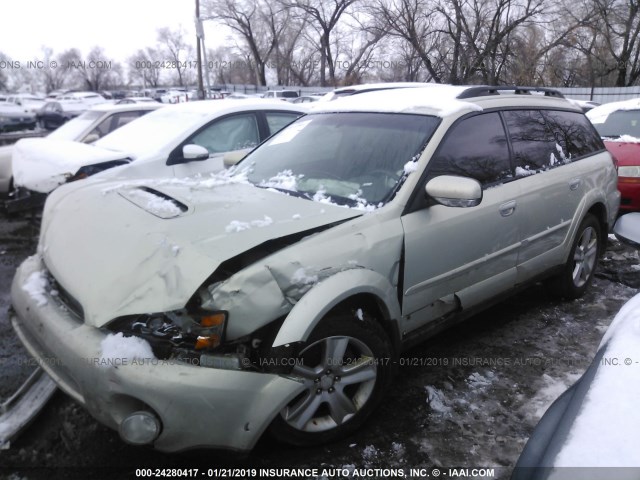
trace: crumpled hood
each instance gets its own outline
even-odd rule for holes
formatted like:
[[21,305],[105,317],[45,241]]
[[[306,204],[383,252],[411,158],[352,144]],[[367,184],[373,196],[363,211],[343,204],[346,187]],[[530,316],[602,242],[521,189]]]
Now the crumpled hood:
[[15,144],[12,157],[12,166],[15,185],[37,192],[48,193],[66,182],[67,177],[76,173],[81,166],[92,165],[115,160],[124,159],[128,157],[126,153],[109,150],[77,142],[66,140],[42,138],[32,138],[30,139],[22,139]]
[[147,183],[131,182],[119,185],[113,182],[79,182],[57,190],[50,196],[45,209],[40,248],[49,271],[64,289],[82,305],[86,322],[100,327],[121,315],[166,311],[182,308],[197,289],[222,262],[267,241],[360,216],[362,211],[323,204],[243,184],[234,184],[205,188],[193,182],[166,180]]

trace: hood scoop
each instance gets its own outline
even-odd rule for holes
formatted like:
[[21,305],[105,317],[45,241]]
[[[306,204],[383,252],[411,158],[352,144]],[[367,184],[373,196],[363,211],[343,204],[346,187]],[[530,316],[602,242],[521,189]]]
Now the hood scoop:
[[160,218],[165,219],[175,218],[185,213],[188,209],[187,205],[168,195],[154,189],[146,187],[138,187],[119,191],[119,193],[122,197],[144,210]]

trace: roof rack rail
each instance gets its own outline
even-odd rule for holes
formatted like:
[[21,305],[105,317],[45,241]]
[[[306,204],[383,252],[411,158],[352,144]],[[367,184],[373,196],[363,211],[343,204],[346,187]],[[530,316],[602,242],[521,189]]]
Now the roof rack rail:
[[473,86],[475,87],[470,87],[457,96],[458,99],[466,99],[476,97],[498,95],[502,92],[512,92],[518,95],[530,95],[533,93],[540,93],[547,97],[564,98],[563,94],[559,91],[554,89],[542,87],[505,86]]

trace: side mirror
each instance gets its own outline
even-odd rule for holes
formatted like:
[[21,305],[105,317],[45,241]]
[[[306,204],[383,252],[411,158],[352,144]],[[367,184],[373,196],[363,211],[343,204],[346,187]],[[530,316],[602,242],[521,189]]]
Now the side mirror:
[[82,143],[88,144],[92,143],[96,141],[100,138],[99,134],[95,133],[89,133],[84,139]]
[[184,146],[182,150],[183,155],[183,159],[188,162],[189,161],[196,161],[207,160],[209,157],[209,153],[207,149],[199,145],[191,144]]
[[245,158],[247,154],[252,150],[250,149],[242,149],[244,150],[239,150],[228,152],[223,156],[223,163],[225,168],[229,168],[235,165]]
[[481,185],[477,180],[466,177],[444,175],[433,178],[429,181],[425,187],[426,194],[440,204],[451,207],[470,207],[477,206],[482,200],[482,189]]
[[640,213],[630,213],[620,217],[615,224],[613,231],[614,235],[622,242],[637,248],[640,248]]

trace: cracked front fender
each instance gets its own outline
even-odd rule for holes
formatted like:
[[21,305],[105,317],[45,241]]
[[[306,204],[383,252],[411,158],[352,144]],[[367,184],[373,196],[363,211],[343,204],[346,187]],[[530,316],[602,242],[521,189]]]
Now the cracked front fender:
[[307,340],[312,331],[331,309],[343,301],[357,294],[370,294],[375,296],[384,304],[392,319],[399,319],[401,314],[400,306],[397,297],[397,289],[382,275],[373,271],[365,269],[352,269],[340,272],[320,282],[304,295],[287,316],[274,342],[273,347],[278,347],[288,344]]

